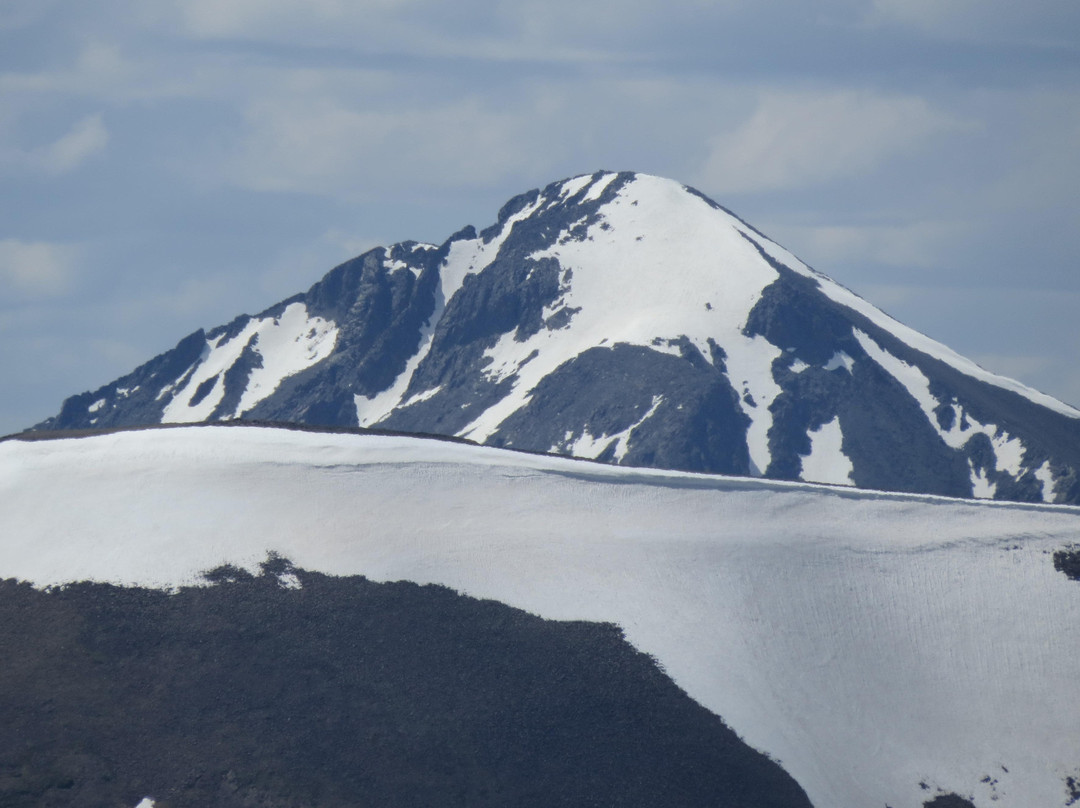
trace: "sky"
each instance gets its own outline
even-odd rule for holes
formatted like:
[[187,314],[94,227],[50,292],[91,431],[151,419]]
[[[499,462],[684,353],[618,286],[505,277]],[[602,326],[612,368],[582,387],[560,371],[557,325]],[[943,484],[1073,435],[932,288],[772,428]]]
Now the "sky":
[[700,189],[811,264],[897,318],[993,370],[1080,406],[1080,5],[1073,0],[599,0],[157,0],[1,0],[0,28],[0,435],[19,431],[57,412],[64,397],[99,387],[176,344],[185,335],[262,309],[308,287],[333,266],[369,248],[409,239],[439,243],[466,224],[485,227],[510,196],[598,168],[664,175]]

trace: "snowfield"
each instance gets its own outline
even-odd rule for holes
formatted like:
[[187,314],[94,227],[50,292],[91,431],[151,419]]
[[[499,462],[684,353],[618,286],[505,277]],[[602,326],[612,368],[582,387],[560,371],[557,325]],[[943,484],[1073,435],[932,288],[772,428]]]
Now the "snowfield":
[[[414,438],[293,431],[256,427],[191,426],[52,440],[0,442],[0,574],[45,586],[86,579],[166,587],[195,582],[200,572],[227,562],[253,568],[273,550],[312,571],[444,584],[474,596],[492,598],[549,618],[616,621],[636,647],[656,657],[676,682],[755,747],[779,760],[820,808],[918,808],[939,793],[956,792],[981,807],[1020,808],[1069,805],[1066,778],[1080,777],[1080,585],[1054,568],[1053,553],[1080,541],[1080,510],[869,492],[855,489],[629,468]],[[834,427],[820,432],[823,469],[837,469]]]

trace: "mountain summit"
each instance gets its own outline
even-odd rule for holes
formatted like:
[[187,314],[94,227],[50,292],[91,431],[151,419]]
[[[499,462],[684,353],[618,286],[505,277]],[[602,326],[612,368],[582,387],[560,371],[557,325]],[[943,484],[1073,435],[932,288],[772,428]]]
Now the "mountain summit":
[[468,226],[440,245],[409,242],[374,249],[333,269],[307,292],[207,332],[200,330],[116,382],[66,400],[59,414],[34,429],[55,430],[243,419],[453,435],[490,445],[591,458],[618,464],[799,480],[953,496],[1080,504],[1080,411],[980,367],[893,319],[803,262],[701,193],[669,180],[641,174],[596,172],[513,197],[499,212],[496,223],[479,232]]

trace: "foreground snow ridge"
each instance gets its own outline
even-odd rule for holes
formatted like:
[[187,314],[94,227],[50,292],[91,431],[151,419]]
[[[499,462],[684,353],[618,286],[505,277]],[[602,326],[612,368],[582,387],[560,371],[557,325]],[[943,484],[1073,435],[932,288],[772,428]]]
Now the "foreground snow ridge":
[[551,618],[615,621],[637,648],[655,656],[677,683],[753,745],[781,762],[818,806],[918,808],[939,793],[957,793],[981,808],[1069,805],[1068,779],[1080,777],[1080,584],[1055,569],[1054,555],[1080,538],[1080,512],[1071,508],[993,503],[620,467],[417,438],[206,426],[126,432],[75,439],[0,442],[0,574],[48,586],[83,579],[167,587],[195,581],[199,572],[227,563],[253,568],[273,550],[305,569],[448,586]]

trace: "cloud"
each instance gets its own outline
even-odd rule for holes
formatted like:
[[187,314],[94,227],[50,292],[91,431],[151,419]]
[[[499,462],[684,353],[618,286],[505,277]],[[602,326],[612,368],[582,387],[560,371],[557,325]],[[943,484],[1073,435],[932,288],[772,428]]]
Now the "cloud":
[[980,6],[987,6],[986,0],[872,0],[866,11],[866,19],[871,22],[882,23],[898,23],[912,26],[927,30],[941,30],[951,25],[952,21],[968,16]]
[[975,353],[970,358],[982,367],[1000,375],[1015,379],[1074,406],[1080,405],[1080,374],[1072,357],[1068,352],[1048,348],[1044,353]]
[[425,0],[241,0],[161,0],[154,4],[144,4],[137,11],[143,23],[169,37],[200,41],[257,43],[261,45],[283,45],[287,47],[346,49],[355,54],[388,53],[398,54],[407,53],[426,56],[441,54],[465,41],[471,42],[497,15],[486,6],[479,10],[468,3],[451,6]]
[[342,23],[358,24],[378,12],[410,4],[412,0],[368,0],[358,3],[347,0],[229,0],[178,0],[175,9],[186,29],[195,36],[211,38],[222,37],[245,37],[284,33],[323,28],[340,35]]
[[0,6],[0,31],[18,30],[48,17],[55,9],[60,0],[5,0]]
[[964,128],[963,122],[930,106],[919,97],[875,95],[864,91],[839,90],[826,92],[765,91],[752,115],[733,131],[713,137],[703,173],[709,186],[723,192],[748,192],[808,186],[869,171],[889,159],[912,150],[932,135]]
[[115,94],[135,77],[135,68],[127,63],[115,45],[94,41],[85,43],[67,66],[57,66],[35,72],[21,72],[13,71],[0,73],[0,89],[10,93],[40,94],[45,93],[61,93],[79,95],[100,95]]
[[[63,49],[49,48],[49,57],[33,69],[5,69],[0,74],[0,109],[9,119],[18,111],[33,113],[49,105],[70,105],[72,99],[82,99],[99,107],[124,108],[139,103],[157,110],[178,99],[216,98],[241,86],[250,77],[246,71],[238,71],[239,58],[201,52],[174,32],[140,29],[133,32],[111,26],[99,37],[80,31],[76,34],[78,46]],[[140,9],[129,9],[133,16]]]
[[1076,209],[1076,190],[1080,185],[1080,161],[1071,158],[1080,142],[1080,87],[1074,85],[1064,88],[1029,90],[1022,92],[982,93],[980,100],[987,109],[982,113],[988,118],[992,117],[998,138],[993,156],[995,171],[990,181],[986,200],[1003,209],[1016,207],[1018,201],[1037,209]]
[[995,373],[1019,380],[1035,378],[1045,371],[1054,361],[1046,355],[1023,355],[994,353],[996,354],[976,354],[970,358],[983,368],[992,368]]
[[879,225],[762,226],[765,231],[773,234],[786,243],[796,246],[801,256],[811,263],[826,266],[842,262],[871,262],[894,267],[929,269],[938,267],[950,246],[970,237],[970,226],[956,222],[931,220],[922,222]]
[[529,162],[544,159],[543,132],[529,132],[528,117],[469,95],[435,103],[353,103],[332,95],[310,98],[295,96],[275,96],[251,103],[246,112],[247,132],[236,153],[226,158],[229,174],[236,185],[254,190],[350,195],[377,186],[384,187],[452,186],[461,188],[485,186],[519,172]]
[[871,25],[897,24],[917,29],[934,37],[963,41],[1006,42],[1027,44],[1046,47],[1064,47],[1071,51],[1075,49],[1075,36],[1080,20],[1080,7],[1076,3],[1059,0],[1029,0],[1019,4],[1011,0],[872,0],[866,9],[864,20]]
[[[506,70],[479,87],[472,72],[332,67],[299,69],[261,66],[243,79],[244,96],[233,92],[224,100],[237,102],[241,115],[211,143],[200,140],[201,132],[167,156],[177,173],[209,187],[224,185],[263,192],[297,192],[337,198],[351,204],[391,192],[399,198],[453,190],[456,196],[499,186],[507,195],[565,176],[606,167],[636,169],[692,181],[701,163],[702,133],[734,125],[733,109],[746,107],[752,95],[711,76],[683,79],[667,76],[652,78],[565,75],[538,76]],[[704,95],[713,103],[700,104]]]
[[76,168],[92,156],[104,150],[109,140],[109,133],[103,122],[100,113],[85,117],[76,123],[70,131],[51,144],[33,151],[31,155],[33,162],[50,174],[63,174]]
[[59,295],[69,291],[74,278],[74,262],[76,251],[72,246],[45,242],[29,242],[16,239],[2,239],[0,243],[0,288],[31,297],[46,297]]
[[[70,130],[56,139],[37,146],[28,148],[14,143],[17,139],[15,122],[21,117],[17,110],[9,109],[7,120],[0,114],[0,173],[15,176],[41,174],[58,176],[70,173],[94,156],[104,151],[110,141],[110,134],[100,113],[88,115],[76,121]],[[4,111],[0,106],[0,113]]]
[[670,26],[679,20],[701,20],[703,14],[715,16],[717,6],[741,5],[745,0],[673,0],[665,5],[655,0],[629,0],[582,3],[570,0],[467,0],[452,5],[426,0],[229,0],[166,0],[144,15],[155,27],[198,40],[242,40],[253,43],[348,49],[354,53],[408,55],[425,59],[451,58],[472,61],[558,63],[591,63],[640,59],[640,40],[655,37],[657,26]]

